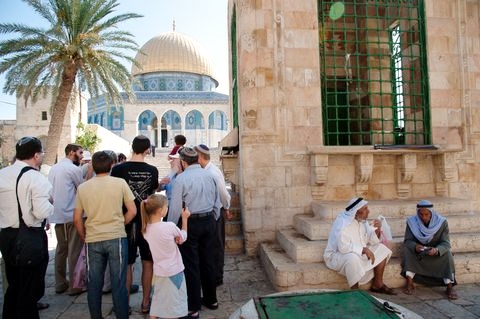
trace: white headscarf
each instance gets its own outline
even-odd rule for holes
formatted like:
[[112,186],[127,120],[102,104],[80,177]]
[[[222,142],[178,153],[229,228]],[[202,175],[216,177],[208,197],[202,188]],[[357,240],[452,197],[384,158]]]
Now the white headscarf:
[[337,244],[339,235],[342,229],[349,225],[353,220],[358,210],[367,205],[369,202],[360,197],[355,197],[348,202],[346,209],[339,214],[333,224],[329,236],[326,251],[338,251],[338,247]]
[[[433,208],[433,204],[426,200],[422,200],[417,203],[417,213],[413,216],[407,217],[407,223],[412,233],[418,241],[419,240],[423,245],[427,244],[431,241],[433,237],[438,231],[446,219],[446,218],[437,213]],[[421,220],[418,215],[420,208],[425,208],[429,210],[431,214],[431,219],[428,226],[425,226]]]

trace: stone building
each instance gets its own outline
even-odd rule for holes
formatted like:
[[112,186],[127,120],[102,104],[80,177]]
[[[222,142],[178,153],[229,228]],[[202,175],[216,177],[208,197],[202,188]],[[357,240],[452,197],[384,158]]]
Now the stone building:
[[[39,98],[35,103],[31,100],[25,101],[24,97],[17,97],[16,104],[16,120],[0,121],[0,133],[3,137],[5,141],[0,147],[0,160],[6,164],[14,159],[15,153],[15,144],[21,137],[28,136],[34,136],[39,138],[45,147],[50,121],[51,99],[49,95],[44,98]],[[85,123],[87,118],[86,108],[87,100],[85,96],[77,93],[73,94],[65,116],[62,134],[57,152],[58,158],[63,158],[65,145],[75,140],[77,133],[77,124],[81,122]]]
[[233,123],[238,132],[239,151],[235,157],[229,158],[227,176],[232,176],[241,199],[242,217],[247,253],[259,253],[272,281],[279,290],[299,288],[347,286],[345,280],[325,268],[322,256],[332,221],[351,197],[360,196],[369,199],[372,218],[381,214],[389,218],[394,234],[394,258],[387,269],[389,280],[396,286],[403,284],[398,261],[405,224],[405,217],[415,213],[415,201],[428,197],[438,210],[449,217],[459,282],[474,282],[480,280],[480,246],[471,243],[478,239],[480,217],[475,210],[479,203],[480,123],[480,2],[476,0],[415,0],[397,1],[375,0],[299,0],[229,0],[229,17]]
[[231,116],[229,110],[229,100],[227,95],[213,91],[218,85],[214,71],[214,65],[204,47],[193,39],[176,31],[163,33],[151,39],[144,44],[135,58],[140,66],[132,65],[132,74],[135,79],[133,86],[136,96],[134,101],[125,101],[125,105],[118,107],[107,106],[103,101],[89,101],[88,114],[88,123],[99,124],[130,142],[138,133],[148,136],[156,147],[170,147],[174,145],[173,139],[175,135],[182,134],[186,136],[188,145],[196,145],[202,143],[212,147],[217,147],[222,138],[228,133],[228,127]]

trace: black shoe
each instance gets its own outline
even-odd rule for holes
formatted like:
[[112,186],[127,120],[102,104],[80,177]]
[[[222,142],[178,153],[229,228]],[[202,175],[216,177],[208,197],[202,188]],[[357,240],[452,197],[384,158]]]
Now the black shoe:
[[223,285],[223,279],[220,279],[216,281],[216,285],[217,287]]
[[204,299],[202,297],[202,305],[211,310],[215,310],[218,309],[218,302],[212,303],[214,304],[209,304],[205,303]]
[[47,303],[37,302],[37,309],[39,310],[43,310],[49,308],[49,304]]
[[130,294],[134,294],[138,292],[139,290],[139,285],[133,284],[132,284],[130,288],[129,294],[130,292]]

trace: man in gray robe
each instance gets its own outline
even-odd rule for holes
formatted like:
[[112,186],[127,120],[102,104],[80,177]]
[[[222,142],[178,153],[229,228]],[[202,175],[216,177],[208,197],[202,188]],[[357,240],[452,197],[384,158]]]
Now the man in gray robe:
[[457,299],[457,295],[453,287],[456,283],[454,278],[455,268],[450,244],[448,223],[446,218],[437,213],[433,208],[433,204],[426,200],[420,200],[417,205],[417,213],[413,216],[407,218],[407,224],[404,239],[404,251],[402,263],[402,274],[406,279],[406,284],[404,290],[404,294],[413,294],[415,288],[414,281],[420,283],[431,286],[442,285],[446,285],[446,294],[449,299]]

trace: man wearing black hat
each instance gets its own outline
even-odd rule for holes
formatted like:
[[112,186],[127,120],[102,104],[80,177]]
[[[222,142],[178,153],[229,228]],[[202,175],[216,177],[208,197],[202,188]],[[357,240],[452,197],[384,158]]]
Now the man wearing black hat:
[[[45,276],[49,258],[48,253],[47,237],[44,231],[45,219],[53,215],[53,206],[50,199],[51,185],[46,178],[38,171],[43,160],[44,154],[41,141],[34,137],[23,137],[16,143],[16,160],[14,164],[5,168],[0,171],[0,249],[5,263],[6,275],[9,286],[4,297],[3,312],[3,318],[28,318],[34,319],[39,318],[38,308],[45,309],[49,304],[36,304],[44,296],[45,287]],[[42,257],[28,265],[20,265],[16,263],[14,250],[20,222],[18,207],[21,208],[22,218],[26,226],[33,231],[41,234],[42,240],[38,240],[38,248],[42,253]],[[22,170],[27,167],[35,168],[25,172],[18,181],[17,189],[17,180]]]
[[187,286],[189,318],[198,318],[202,303],[208,309],[218,309],[218,303],[216,293],[216,271],[215,260],[216,234],[215,207],[220,207],[218,192],[213,176],[203,169],[198,162],[198,153],[190,147],[183,147],[179,152],[181,162],[184,172],[177,177],[173,187],[172,196],[168,220],[178,224],[183,205],[192,212],[188,222],[188,240],[181,245],[180,249],[185,267],[185,274]]

